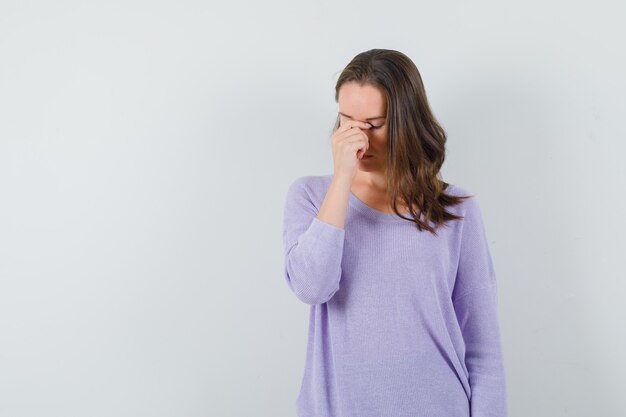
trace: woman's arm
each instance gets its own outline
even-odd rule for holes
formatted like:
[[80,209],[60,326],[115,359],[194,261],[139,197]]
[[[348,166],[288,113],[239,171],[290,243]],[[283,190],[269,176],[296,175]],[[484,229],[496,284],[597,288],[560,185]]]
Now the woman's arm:
[[495,272],[489,249],[480,209],[474,196],[465,201],[467,208],[464,215],[459,262],[453,296],[453,303],[466,346],[465,363],[468,370],[471,393],[470,405],[472,417],[505,417],[507,413],[507,392],[498,316],[497,285]]
[[284,275],[289,287],[300,300],[308,304],[320,304],[329,300],[339,289],[345,232],[343,227],[347,210],[349,187],[345,190],[346,183],[339,180],[333,180],[320,209],[319,213],[312,201],[307,181],[313,178],[304,176],[295,180],[288,189],[285,203],[283,221],[283,237],[285,262]]

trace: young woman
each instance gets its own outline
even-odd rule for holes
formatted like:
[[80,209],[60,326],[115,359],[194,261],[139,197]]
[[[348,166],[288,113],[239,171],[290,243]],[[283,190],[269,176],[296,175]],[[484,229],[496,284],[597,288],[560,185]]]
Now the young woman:
[[496,277],[477,199],[460,186],[444,183],[439,177],[445,154],[446,135],[430,110],[418,68],[406,55],[394,50],[374,49],[358,54],[341,73],[334,90],[340,111],[331,138],[335,172],[331,175],[298,177],[288,188],[285,205],[283,230],[286,283],[299,299],[311,306],[305,369],[296,405],[298,417],[505,417],[507,413],[506,388],[498,318]]

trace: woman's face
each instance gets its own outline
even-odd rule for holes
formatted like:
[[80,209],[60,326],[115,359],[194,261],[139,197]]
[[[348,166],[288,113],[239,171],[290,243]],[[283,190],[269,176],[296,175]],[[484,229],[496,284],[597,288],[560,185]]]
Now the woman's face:
[[386,166],[387,146],[387,134],[388,128],[386,120],[386,104],[385,99],[381,91],[377,88],[368,84],[362,86],[355,82],[347,82],[341,86],[338,94],[338,98],[340,125],[350,120],[355,120],[369,123],[372,127],[363,130],[369,139],[369,148],[366,154],[373,157],[359,161],[359,169],[369,171],[384,171]]

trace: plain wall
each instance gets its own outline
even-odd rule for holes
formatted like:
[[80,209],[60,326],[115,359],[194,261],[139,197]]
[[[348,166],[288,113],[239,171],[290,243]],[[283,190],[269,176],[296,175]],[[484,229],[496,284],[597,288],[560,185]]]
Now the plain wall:
[[309,309],[290,292],[283,276],[282,213],[286,188],[297,176],[333,173],[329,136],[335,117],[334,84],[341,69],[358,53],[371,48],[397,49],[410,56],[419,68],[434,113],[449,135],[442,177],[475,193],[481,206],[499,283],[499,303],[511,417],[626,416],[623,398],[626,346],[623,260],[625,251],[626,58],[623,2],[526,1],[522,2],[277,1],[220,3],[195,1],[0,1],[0,416],[129,416],[293,416],[304,365]]

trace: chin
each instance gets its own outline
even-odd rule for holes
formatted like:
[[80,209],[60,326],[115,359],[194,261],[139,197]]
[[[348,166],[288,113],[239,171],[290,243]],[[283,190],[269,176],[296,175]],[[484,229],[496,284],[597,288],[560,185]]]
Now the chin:
[[370,166],[365,166],[362,165],[358,166],[358,168],[360,171],[368,172],[372,172],[377,170],[375,168]]

